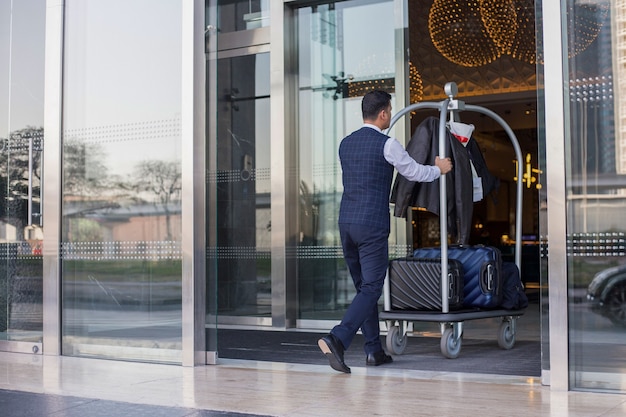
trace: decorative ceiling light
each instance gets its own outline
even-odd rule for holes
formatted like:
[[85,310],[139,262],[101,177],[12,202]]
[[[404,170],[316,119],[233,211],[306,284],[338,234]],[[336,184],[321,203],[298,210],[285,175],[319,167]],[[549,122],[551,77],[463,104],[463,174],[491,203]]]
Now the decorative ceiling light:
[[374,79],[358,80],[351,81],[348,83],[348,92],[347,96],[352,98],[357,97],[363,96],[369,92],[375,90],[380,90],[388,92],[389,94],[393,94],[395,91],[395,80],[392,78],[378,78]]
[[416,103],[422,100],[423,96],[423,82],[418,70],[413,64],[413,63],[409,61],[409,74],[410,84],[409,88],[410,96],[410,104]]
[[[535,26],[535,0],[434,0],[429,13],[428,26],[432,42],[438,51],[449,60],[461,66],[472,67],[484,65],[494,61],[505,53],[530,64],[543,63],[543,49],[540,43],[537,49],[537,41],[541,42],[543,28]],[[567,24],[569,37],[568,56],[572,58],[588,48],[597,37],[606,20],[610,7],[608,2],[576,2],[567,6]]]
[[534,0],[480,0],[480,11],[482,19],[487,31],[495,42],[508,54],[515,58],[532,64],[536,64],[536,44],[535,40],[537,35],[535,28],[535,9]]
[[[347,83],[347,97],[359,97],[363,96],[368,92],[376,89],[386,91],[391,94],[395,93],[395,80],[392,74],[385,73],[363,80],[350,79]],[[417,69],[412,62],[409,62],[409,99],[411,104],[418,102],[423,98],[423,83],[420,75]]]
[[[479,0],[434,0],[429,13],[428,26],[431,39],[436,49],[449,60],[459,65],[467,67],[475,67],[485,65],[499,58],[506,50],[506,45],[500,46],[492,38],[485,27],[481,14]],[[507,6],[507,0],[504,7],[499,7],[500,15],[497,20],[512,22],[516,22],[513,8]],[[506,32],[517,29],[506,29]]]
[[568,33],[570,33],[568,49],[568,56],[572,58],[588,48],[591,43],[596,39],[606,20],[609,9],[609,2],[583,3],[576,2],[576,4],[568,6]]
[[[514,0],[479,0],[479,9],[482,22],[487,32],[492,39],[505,54],[510,51],[517,35],[519,22],[518,15],[518,11]],[[534,12],[532,16],[534,22]]]
[[[503,49],[505,53],[530,64],[543,63],[543,48],[537,48],[536,40],[541,41],[543,31],[541,27],[537,31],[535,24],[535,5],[534,0],[480,0],[480,12],[487,31],[497,45]],[[568,5],[567,14],[568,19],[567,23],[569,38],[568,56],[571,58],[587,49],[592,42],[596,39],[608,15],[609,3],[577,3]],[[510,12],[505,4],[512,7],[514,14]],[[513,19],[512,23],[507,23],[507,19]],[[515,27],[515,31],[510,30]]]

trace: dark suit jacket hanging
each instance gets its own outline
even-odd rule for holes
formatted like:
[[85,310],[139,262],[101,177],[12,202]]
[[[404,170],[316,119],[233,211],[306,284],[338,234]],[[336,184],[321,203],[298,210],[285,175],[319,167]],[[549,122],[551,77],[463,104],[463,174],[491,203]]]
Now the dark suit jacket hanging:
[[[473,210],[473,183],[470,162],[470,155],[482,163],[480,174],[483,178],[483,189],[485,197],[496,186],[497,180],[486,169],[480,150],[472,139],[468,145],[468,150],[446,128],[446,137],[445,141],[446,155],[452,159],[453,169],[447,176],[446,183],[447,213],[448,231],[456,243],[467,244],[470,236]],[[429,183],[415,183],[399,175],[395,178],[390,201],[395,204],[394,216],[406,218],[408,207],[421,207],[435,214],[440,215],[440,192],[439,179]],[[427,165],[434,165],[435,158],[439,153],[439,119],[434,117],[428,117],[418,126],[406,148],[409,155],[419,163]]]

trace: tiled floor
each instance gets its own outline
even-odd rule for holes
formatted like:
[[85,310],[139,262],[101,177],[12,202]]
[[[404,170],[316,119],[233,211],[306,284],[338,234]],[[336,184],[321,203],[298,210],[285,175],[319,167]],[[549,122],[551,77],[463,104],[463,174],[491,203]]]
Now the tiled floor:
[[0,407],[3,416],[10,417],[57,416],[61,417],[110,417],[114,416],[133,417],[141,417],[145,416],[156,417],[250,417],[254,415],[220,411],[200,410],[176,407],[159,406],[77,397],[4,390],[0,390]]
[[[0,415],[8,417],[129,415],[144,416],[233,416],[244,414],[280,416],[561,416],[626,416],[626,395],[578,392],[555,392],[540,384],[539,378],[417,371],[353,366],[350,375],[334,372],[327,366],[229,360],[221,360],[219,365],[191,368],[178,366],[7,353],[0,353],[0,390],[15,391],[13,396],[0,395]],[[29,397],[23,393],[46,394]],[[22,406],[16,407],[16,400],[24,402]]]

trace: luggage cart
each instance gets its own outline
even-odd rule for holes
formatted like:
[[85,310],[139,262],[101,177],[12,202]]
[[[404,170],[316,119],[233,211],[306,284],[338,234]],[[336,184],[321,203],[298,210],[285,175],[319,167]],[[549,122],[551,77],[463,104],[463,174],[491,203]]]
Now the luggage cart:
[[[389,278],[385,279],[384,292],[384,311],[378,316],[387,323],[386,346],[389,352],[398,355],[404,352],[408,342],[407,331],[410,322],[438,322],[441,327],[441,337],[440,346],[442,355],[452,359],[457,358],[461,351],[464,321],[470,320],[494,318],[503,318],[497,333],[498,345],[503,349],[510,349],[515,345],[516,325],[517,319],[524,314],[525,310],[513,310],[497,309],[491,310],[475,309],[464,309],[450,312],[448,302],[448,268],[447,215],[440,216],[441,252],[441,287],[442,307],[441,311],[420,311],[392,310]],[[449,113],[452,118],[462,111],[471,111],[480,113],[490,117],[499,123],[509,136],[518,161],[524,161],[518,141],[512,130],[502,118],[491,110],[476,105],[467,105],[462,101],[454,98],[458,93],[457,83],[449,82],[444,86],[444,91],[448,98],[440,102],[423,102],[410,105],[398,112],[391,120],[387,133],[399,119],[408,113],[421,109],[432,109],[439,110],[439,157],[445,158],[446,120]],[[519,162],[517,177],[515,263],[521,272],[521,256],[522,192],[523,164]],[[440,176],[440,213],[447,213],[446,184],[446,175]]]

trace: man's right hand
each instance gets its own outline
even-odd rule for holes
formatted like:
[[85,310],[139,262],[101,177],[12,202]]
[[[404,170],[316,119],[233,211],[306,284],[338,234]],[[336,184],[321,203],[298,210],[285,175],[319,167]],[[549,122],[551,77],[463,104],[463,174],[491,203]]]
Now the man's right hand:
[[441,173],[441,174],[445,174],[451,171],[452,167],[452,163],[450,157],[442,159],[437,156],[436,155],[435,161],[435,165],[440,169]]

